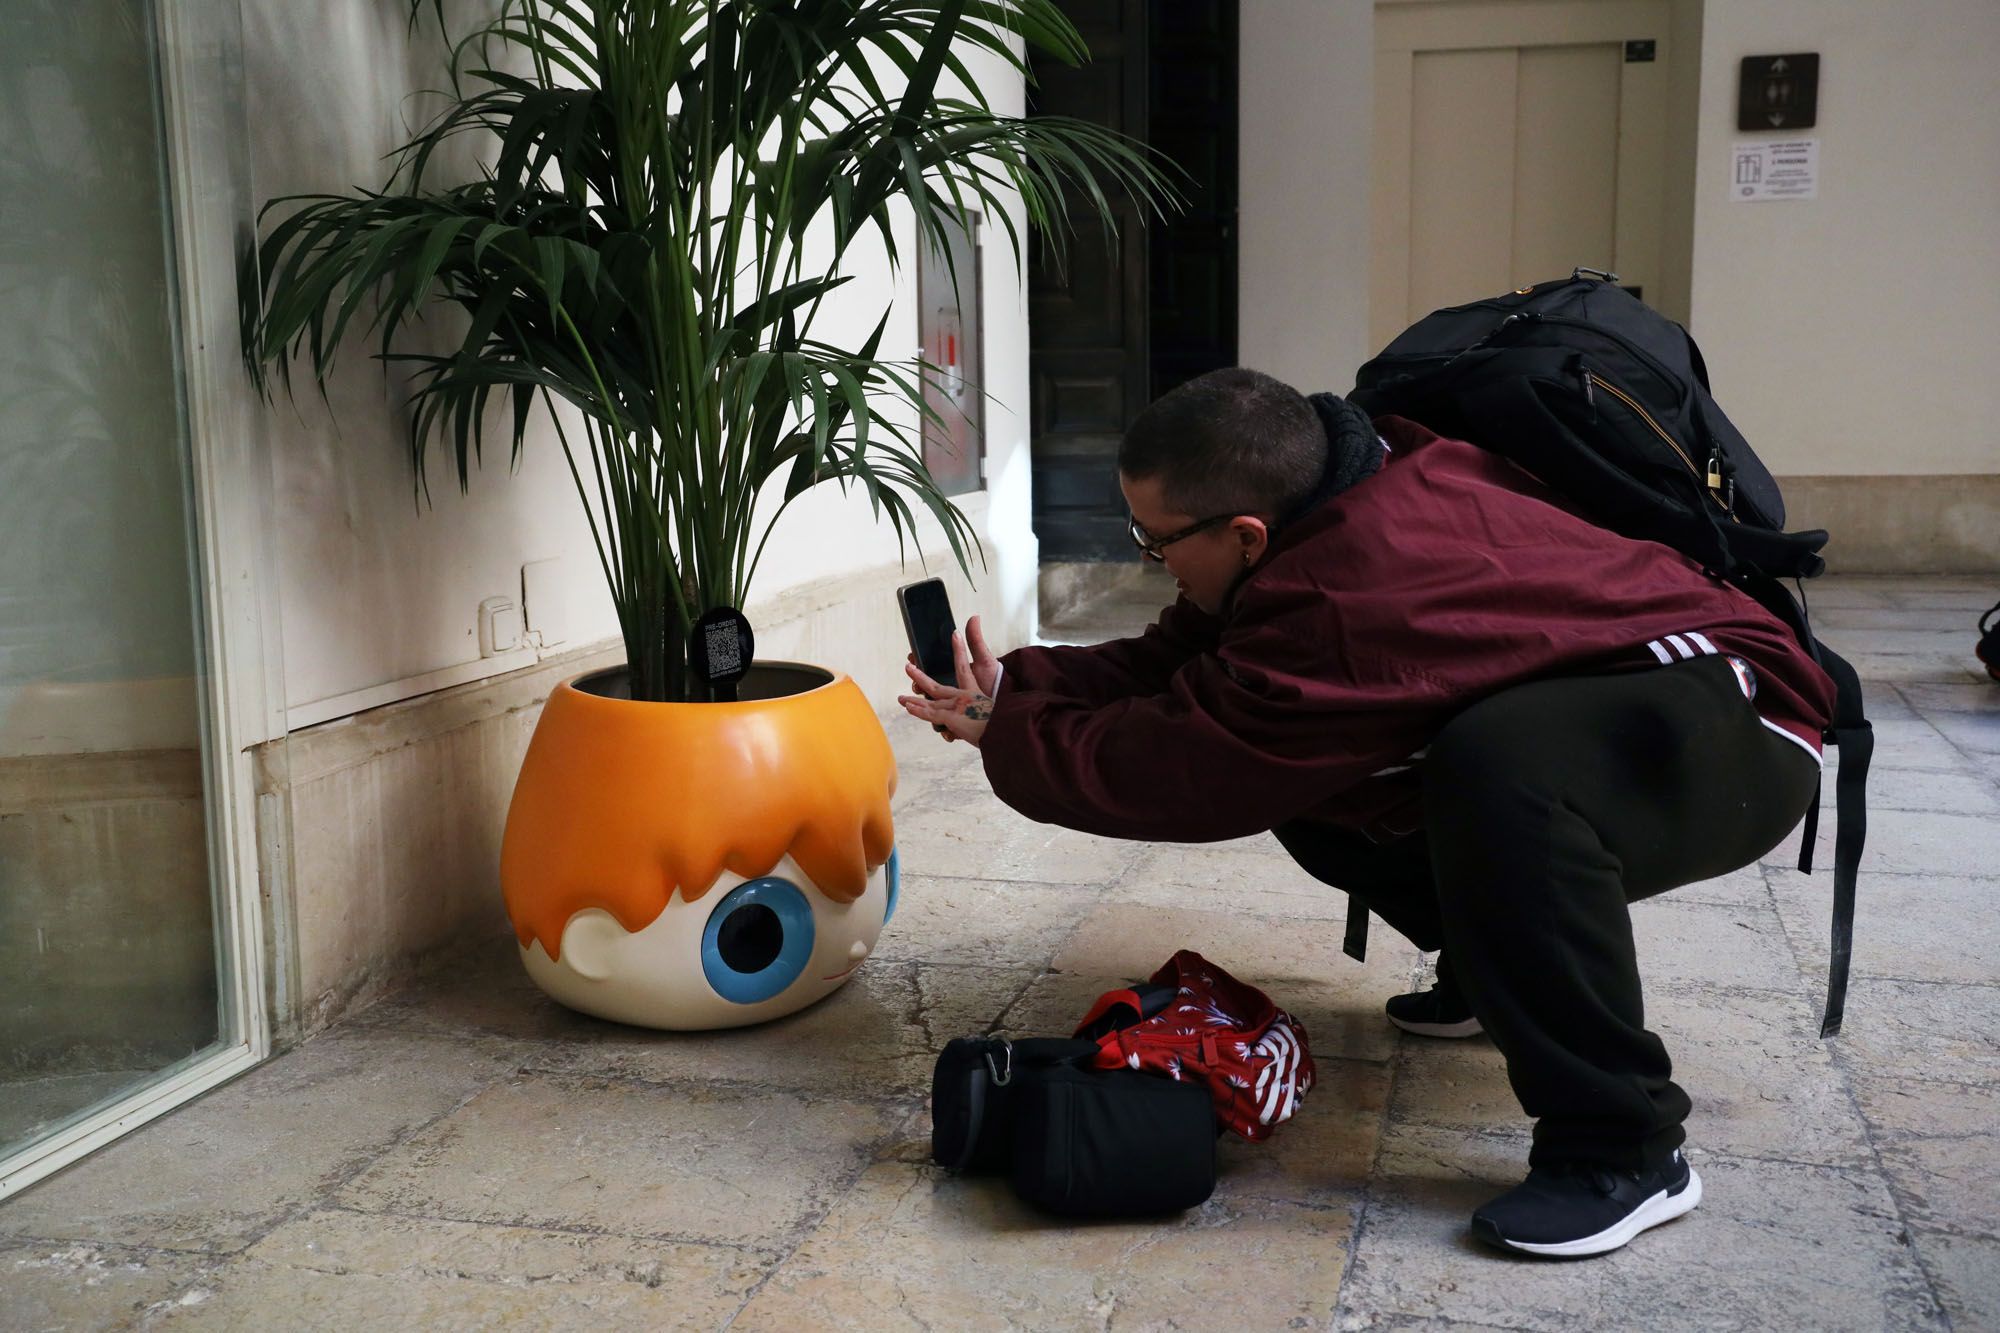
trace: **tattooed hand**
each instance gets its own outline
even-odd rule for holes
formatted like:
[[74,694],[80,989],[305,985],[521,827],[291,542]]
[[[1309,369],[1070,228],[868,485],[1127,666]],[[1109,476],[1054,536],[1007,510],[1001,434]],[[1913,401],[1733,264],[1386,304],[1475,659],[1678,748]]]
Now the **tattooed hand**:
[[962,634],[953,633],[953,647],[958,683],[956,687],[944,685],[932,679],[913,662],[906,663],[905,671],[922,694],[898,696],[898,701],[910,715],[931,724],[949,741],[962,739],[978,747],[995,705],[993,697],[976,683],[973,662]]

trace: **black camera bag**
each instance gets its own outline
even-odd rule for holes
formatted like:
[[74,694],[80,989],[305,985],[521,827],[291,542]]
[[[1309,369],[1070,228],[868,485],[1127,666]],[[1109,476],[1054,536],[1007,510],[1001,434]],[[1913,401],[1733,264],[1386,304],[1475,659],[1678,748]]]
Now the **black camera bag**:
[[[932,1159],[941,1166],[970,1174],[1007,1174],[1018,1196],[1055,1214],[1080,1217],[1148,1216],[1182,1210],[1204,1202],[1214,1190],[1219,1126],[1210,1091],[1199,1080],[1179,1081],[1148,1072],[1093,1068],[1098,1044],[1082,1038],[953,1038],[937,1058],[932,1085]],[[1176,995],[1173,986],[1135,987],[1142,1002],[1138,1013],[1123,1006],[1106,1020],[1115,1025],[1140,1021],[1162,1010]]]
[[1018,1092],[1010,1181],[1020,1198],[1056,1214],[1083,1217],[1133,1217],[1170,1213],[1200,1205],[1215,1190],[1218,1126],[1211,1095],[1202,1082],[1173,1080],[1151,1072],[1097,1069],[1062,1061],[1031,1072]]
[[948,1169],[982,1174],[1005,1172],[1011,1160],[1014,1130],[1022,1088],[1052,1065],[1094,1056],[1097,1048],[1093,1042],[1069,1039],[961,1038],[951,1039],[935,1062],[932,1092],[932,1159]]

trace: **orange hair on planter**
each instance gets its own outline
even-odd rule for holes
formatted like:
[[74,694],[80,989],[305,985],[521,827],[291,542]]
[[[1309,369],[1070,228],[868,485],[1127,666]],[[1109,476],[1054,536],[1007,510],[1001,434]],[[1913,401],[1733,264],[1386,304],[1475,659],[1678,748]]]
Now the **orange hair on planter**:
[[893,754],[877,719],[850,678],[842,676],[802,693],[735,703],[657,704],[603,697],[564,685],[552,694],[523,764],[502,847],[502,881],[508,914],[522,948],[537,939],[551,958],[558,956],[565,925],[579,911],[599,907],[634,934],[655,921],[677,891],[690,904],[702,898],[725,870],[746,879],[767,875],[788,853],[823,895],[840,905],[854,902],[893,850],[890,799],[898,785]]

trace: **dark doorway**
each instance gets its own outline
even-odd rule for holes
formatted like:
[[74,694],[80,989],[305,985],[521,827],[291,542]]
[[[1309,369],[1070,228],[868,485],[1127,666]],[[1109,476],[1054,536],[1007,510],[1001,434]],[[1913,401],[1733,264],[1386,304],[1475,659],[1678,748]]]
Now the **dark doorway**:
[[[1036,61],[1029,112],[1087,118],[1148,142],[1185,171],[1186,209],[1164,220],[1143,218],[1129,200],[1118,200],[1117,237],[1108,241],[1094,221],[1084,220],[1059,271],[1036,241],[1029,271],[1033,516],[1043,561],[1134,559],[1115,475],[1116,449],[1126,426],[1149,401],[1188,379],[1236,361],[1237,6],[1224,0],[1067,0],[1063,7],[1081,32],[1092,58],[1080,70]],[[1088,219],[1084,201],[1076,199],[1072,212]]]

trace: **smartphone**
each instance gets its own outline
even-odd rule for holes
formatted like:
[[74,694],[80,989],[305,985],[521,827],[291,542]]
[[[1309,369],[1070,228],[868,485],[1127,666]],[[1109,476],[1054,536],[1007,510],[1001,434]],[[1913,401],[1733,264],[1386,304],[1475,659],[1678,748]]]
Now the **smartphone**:
[[944,583],[940,578],[931,578],[897,588],[897,597],[912,650],[921,669],[940,685],[955,686],[957,679],[952,637],[956,628]]

